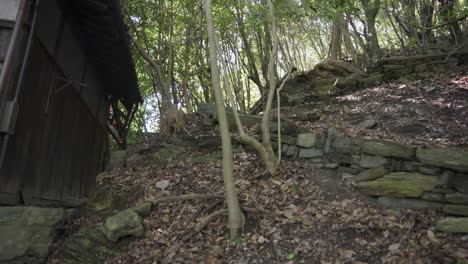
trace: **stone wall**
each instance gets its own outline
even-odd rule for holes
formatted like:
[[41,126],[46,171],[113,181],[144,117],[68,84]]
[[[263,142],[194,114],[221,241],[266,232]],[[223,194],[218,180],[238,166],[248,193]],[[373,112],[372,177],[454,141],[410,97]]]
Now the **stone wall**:
[[391,208],[426,209],[438,209],[450,214],[468,216],[468,152],[457,150],[438,148],[417,148],[413,146],[385,140],[375,139],[355,138],[339,136],[335,128],[330,128],[327,134],[302,133],[294,136],[288,135],[282,135],[282,153],[291,158],[306,159],[318,168],[336,169],[346,177],[355,179],[355,188],[363,194],[377,198],[378,203]]

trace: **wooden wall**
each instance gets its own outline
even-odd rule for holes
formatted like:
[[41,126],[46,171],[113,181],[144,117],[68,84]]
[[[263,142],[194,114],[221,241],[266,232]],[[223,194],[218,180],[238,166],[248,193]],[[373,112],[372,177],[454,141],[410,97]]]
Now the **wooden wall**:
[[70,29],[64,22],[54,0],[42,0],[38,15],[38,27],[35,34],[30,57],[26,68],[24,81],[19,98],[19,111],[14,135],[10,139],[7,148],[7,155],[3,166],[0,170],[0,204],[57,205],[67,205],[71,201],[86,197],[94,186],[96,175],[101,171],[107,137],[105,125],[106,109],[106,102],[102,92],[102,85],[96,81],[94,70],[88,63]]

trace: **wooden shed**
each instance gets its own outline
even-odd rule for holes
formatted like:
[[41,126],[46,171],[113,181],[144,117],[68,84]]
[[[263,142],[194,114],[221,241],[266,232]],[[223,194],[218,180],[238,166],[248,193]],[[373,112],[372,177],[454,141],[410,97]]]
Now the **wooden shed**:
[[141,99],[127,34],[118,0],[0,0],[0,204],[11,204],[71,206],[86,197],[94,187],[96,175],[103,169],[109,131],[120,144],[125,146],[125,137],[134,113]]

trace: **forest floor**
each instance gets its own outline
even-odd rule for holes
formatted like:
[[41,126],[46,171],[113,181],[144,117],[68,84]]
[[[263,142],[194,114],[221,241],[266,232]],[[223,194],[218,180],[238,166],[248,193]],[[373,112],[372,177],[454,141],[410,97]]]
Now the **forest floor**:
[[[113,193],[128,193],[128,206],[166,196],[174,196],[192,193],[213,195],[213,199],[181,201],[159,204],[144,221],[144,238],[128,240],[128,248],[105,263],[364,263],[467,263],[468,257],[468,236],[443,233],[435,229],[436,221],[444,215],[437,211],[387,210],[380,207],[370,198],[362,196],[353,191],[353,179],[343,177],[335,171],[316,169],[313,165],[301,160],[284,160],[280,172],[274,177],[265,176],[263,165],[254,151],[237,144],[234,152],[236,184],[241,206],[247,208],[245,225],[241,238],[233,242],[228,239],[226,215],[221,214],[206,222],[207,217],[225,209],[223,198],[223,183],[220,144],[207,139],[216,138],[213,131],[204,131],[195,125],[188,128],[191,136],[178,141],[183,150],[167,167],[155,162],[153,155],[162,145],[158,140],[149,140],[131,148],[130,152],[144,152],[144,159],[136,166],[115,169],[103,184]],[[468,148],[468,131],[466,126],[468,119],[468,74],[457,73],[430,80],[388,84],[359,91],[324,102],[318,102],[302,107],[285,108],[283,112],[287,120],[315,131],[336,127],[342,133],[353,136],[366,136],[391,139],[410,144]],[[76,219],[77,226],[92,226],[102,221],[99,216]],[[363,129],[358,124],[371,117],[377,121],[377,128]],[[318,111],[320,118],[313,122],[305,117],[308,112]]]
[[[418,146],[435,146],[468,149],[468,74],[465,69],[459,68],[449,73],[442,73],[431,79],[412,81],[406,81],[400,80],[354,92],[325,101],[312,102],[306,105],[287,108],[282,109],[282,114],[290,121],[300,126],[308,128],[312,131],[325,131],[331,127],[335,127],[343,134],[354,137],[356,136],[387,139]],[[361,124],[368,119],[376,120],[377,126],[372,129],[364,129]],[[317,119],[311,122],[310,118],[311,113],[316,115]]]

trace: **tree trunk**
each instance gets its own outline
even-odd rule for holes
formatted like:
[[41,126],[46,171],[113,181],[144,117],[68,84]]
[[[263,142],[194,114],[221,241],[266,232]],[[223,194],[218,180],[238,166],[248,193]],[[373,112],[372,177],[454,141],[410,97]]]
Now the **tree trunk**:
[[339,14],[338,14],[333,22],[333,24],[331,42],[330,46],[328,59],[331,60],[338,60],[341,58],[342,54],[342,31],[344,20],[343,14],[341,13]]
[[234,182],[233,167],[233,160],[231,140],[224,103],[221,87],[220,78],[220,74],[218,64],[218,55],[216,43],[217,43],[212,16],[212,7],[211,0],[202,0],[205,11],[207,26],[207,30],[209,41],[209,49],[211,68],[213,86],[217,110],[222,143],[223,155],[223,175],[227,206],[228,206],[228,213],[230,233],[231,240],[237,237],[243,225],[243,217],[241,212]]

